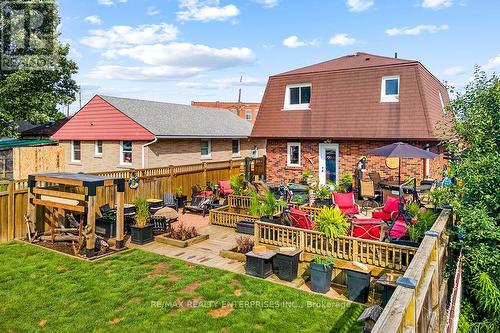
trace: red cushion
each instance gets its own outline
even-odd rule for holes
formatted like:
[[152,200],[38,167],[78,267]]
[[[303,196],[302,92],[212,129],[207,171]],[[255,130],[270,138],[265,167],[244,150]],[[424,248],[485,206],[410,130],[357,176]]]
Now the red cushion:
[[224,181],[220,181],[219,184],[220,189],[224,190],[231,189],[230,181],[226,181],[228,180]]
[[376,240],[380,240],[381,230],[381,226],[382,220],[378,219],[363,219],[354,218],[352,221],[352,236],[358,238]]
[[220,193],[221,192],[224,195],[228,195],[233,193],[234,191],[235,190],[228,188],[230,189],[221,189]]
[[340,208],[345,208],[352,207],[355,203],[354,199],[354,195],[352,192],[348,193],[340,193],[334,192],[332,195],[333,203]]
[[[382,210],[385,212],[390,214],[391,213],[398,210],[399,199],[397,197],[389,196],[388,196],[387,195],[385,204]],[[402,202],[404,202],[404,199],[402,199]]]
[[391,229],[390,234],[389,232],[390,237],[394,239],[398,239],[406,235],[407,231],[407,226],[405,222],[401,220],[398,219],[395,223]]
[[292,207],[292,208],[289,209],[290,213],[289,215],[291,220],[292,226],[298,228],[306,229],[308,230],[312,230],[312,223],[309,217],[307,212]]
[[355,206],[347,207],[342,207],[344,208],[339,207],[339,210],[340,208],[342,214],[347,215],[358,214],[359,212],[358,206],[356,204]]

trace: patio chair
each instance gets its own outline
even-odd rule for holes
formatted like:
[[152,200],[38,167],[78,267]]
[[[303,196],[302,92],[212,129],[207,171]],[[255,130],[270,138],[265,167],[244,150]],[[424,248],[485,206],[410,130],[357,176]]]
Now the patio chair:
[[201,194],[202,190],[199,185],[195,184],[196,185],[191,186],[192,196],[192,198],[196,197],[200,192]]
[[380,195],[375,193],[374,182],[371,180],[361,180],[360,183],[360,187],[361,197],[363,198],[363,202],[361,206],[361,211],[365,211],[366,212],[368,211],[368,207],[373,208],[378,208],[379,206],[378,200],[380,199]]
[[163,195],[163,206],[165,207],[169,207],[175,209],[177,212],[178,208],[178,203],[176,195],[171,193],[166,193],[164,194]]
[[381,241],[383,238],[382,227],[383,221],[380,219],[370,218],[366,219],[357,218],[353,218],[351,222],[351,226],[350,233],[351,237],[354,237],[364,239]]
[[225,197],[233,193],[234,191],[231,187],[229,179],[224,181],[219,181],[219,193],[220,195]]
[[109,205],[110,204],[105,204],[99,207],[99,209],[102,217],[103,216],[107,214],[111,214],[109,213],[115,214],[115,210],[112,209]]
[[387,196],[386,199],[385,205],[383,206],[381,210],[373,211],[372,214],[372,218],[376,218],[381,219],[384,221],[390,221],[394,220],[398,218],[399,204],[400,203],[404,204],[404,199],[399,200],[399,198],[392,196]]
[[369,173],[369,177],[373,182],[375,190],[377,191],[380,189],[380,185],[379,185],[381,181],[382,180],[379,172],[377,171],[373,171]]
[[171,228],[171,220],[163,216],[150,216],[150,222],[153,226],[153,233],[156,235],[164,234],[170,232]]
[[292,227],[304,229],[308,230],[312,230],[313,228],[313,222],[310,215],[306,212],[292,207],[290,209],[285,211],[285,217]]
[[359,205],[355,201],[354,192],[343,193],[335,192],[332,195],[332,201],[333,205],[341,210],[342,214],[349,215],[354,215],[360,213]]
[[214,198],[210,196],[200,196],[200,195],[195,197],[190,201],[186,201],[183,208],[182,212],[184,215],[186,211],[188,211],[196,213],[202,213],[203,217],[205,217],[207,212],[210,210],[211,205],[215,202],[215,198]]

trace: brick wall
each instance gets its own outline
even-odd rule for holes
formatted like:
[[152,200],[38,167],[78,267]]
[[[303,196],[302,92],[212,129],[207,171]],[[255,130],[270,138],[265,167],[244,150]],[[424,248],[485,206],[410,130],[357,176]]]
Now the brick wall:
[[218,102],[220,101],[212,102],[200,102],[192,101],[191,104],[193,106],[198,106],[214,108],[219,108],[226,109],[246,120],[246,115],[248,111],[250,113],[250,117],[249,121],[254,125],[260,107],[260,103],[254,103],[240,102],[242,103],[234,102]]
[[[299,182],[303,171],[308,170],[313,171],[316,177],[318,176],[319,164],[319,143],[325,141],[311,140],[268,140],[266,152],[267,156],[267,176],[268,180],[274,183],[291,182]],[[368,150],[380,147],[389,144],[388,142],[348,141],[336,141],[339,145],[339,174],[341,175],[346,172],[355,173],[357,164],[361,156],[365,156]],[[419,180],[424,179],[424,161],[421,159],[401,159],[401,175],[402,179],[409,177],[415,177]],[[392,177],[397,180],[398,173],[398,169],[389,169],[386,165],[384,157],[367,156],[367,171],[378,171],[382,178],[387,178]],[[301,142],[301,167],[287,167],[287,142]],[[444,160],[442,156],[430,161],[430,178],[441,178]],[[431,143],[431,151],[442,154],[442,150]],[[409,142],[410,144],[424,148],[427,143],[419,142]]]
[[[146,147],[145,156],[145,167],[157,167],[171,165],[176,165],[195,164],[206,161],[207,162],[225,161],[235,158],[242,158],[251,156],[252,150],[256,144],[259,149],[259,156],[265,155],[265,149],[266,141],[263,139],[240,139],[240,157],[232,157],[232,139],[212,139],[212,150],[211,159],[201,159],[200,146],[200,139],[160,139],[155,143]],[[142,167],[142,146],[147,142],[143,141],[134,141],[132,149],[133,159],[132,166],[124,166],[120,165],[120,141],[103,141],[103,152],[102,156],[95,156],[95,141],[81,141],[81,162],[71,162],[71,141],[61,141],[60,144],[64,149],[65,170],[68,172],[90,172],[109,171],[124,168],[135,168],[137,169]]]

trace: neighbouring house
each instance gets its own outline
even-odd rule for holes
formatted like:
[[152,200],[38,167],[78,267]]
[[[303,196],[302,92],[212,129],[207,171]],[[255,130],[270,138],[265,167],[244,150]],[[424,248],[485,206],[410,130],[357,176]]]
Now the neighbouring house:
[[[406,60],[363,53],[357,53],[269,77],[258,116],[251,135],[253,139],[267,138],[267,178],[273,182],[285,182],[298,181],[305,170],[312,170],[322,183],[339,180],[340,175],[346,172],[355,173],[358,161],[370,149],[399,141],[403,141],[439,153],[441,157],[430,161],[418,159],[402,159],[402,178],[415,177],[419,179],[440,177],[444,162],[441,140],[449,122],[445,106],[450,101],[446,87],[418,61]],[[379,171],[382,178],[397,177],[398,168],[391,167],[383,157],[367,156],[367,171]]]
[[65,118],[63,119],[49,122],[49,123],[38,125],[32,125],[34,126],[23,130],[20,129],[20,139],[35,139],[39,140],[48,139],[60,129],[70,118]]
[[95,172],[125,168],[147,168],[174,165],[183,165],[214,161],[224,161],[262,155],[265,153],[265,139],[249,139],[252,125],[227,110],[107,96],[96,95],[62,127],[51,138],[59,141],[65,152],[66,172]]
[[27,179],[28,174],[43,172],[55,171],[59,172],[64,171],[64,165],[63,161],[62,150],[55,141],[45,139],[41,140],[4,139],[0,141],[0,179],[11,179],[18,180]]
[[232,112],[242,118],[254,124],[260,107],[260,103],[236,102],[218,102],[220,101],[212,102],[200,102],[192,101],[191,104],[193,106],[199,106],[213,108],[219,108],[228,110]]

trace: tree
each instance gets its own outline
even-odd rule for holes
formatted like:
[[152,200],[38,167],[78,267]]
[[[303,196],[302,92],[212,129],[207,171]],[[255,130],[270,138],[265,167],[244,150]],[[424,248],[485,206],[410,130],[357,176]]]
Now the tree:
[[[25,120],[35,123],[42,123],[63,118],[64,114],[58,112],[57,106],[72,103],[79,88],[72,77],[78,70],[76,63],[68,58],[69,45],[60,43],[58,39],[57,27],[60,22],[57,12],[57,5],[55,1],[46,2],[35,1],[25,4],[7,1],[0,5],[7,23],[0,27],[3,43],[0,55],[0,136],[14,136],[18,135],[16,121]],[[17,21],[36,22],[37,14],[40,18],[40,24],[31,25],[24,30],[14,23]],[[46,63],[41,67],[32,65]],[[30,59],[29,65],[26,64],[26,59]]]
[[457,201],[456,206],[456,213],[459,220],[458,229],[460,240],[452,244],[455,248],[460,248],[463,254],[464,302],[464,309],[461,320],[461,332],[495,332],[500,325],[500,231],[499,227],[500,205],[500,192],[498,188],[500,181],[500,80],[496,75],[489,77],[483,72],[476,68],[474,80],[466,87],[465,92],[457,94],[456,98],[451,102],[448,109],[453,113],[455,121],[454,131],[458,140],[448,146],[459,158],[455,171],[457,185],[455,189]]

